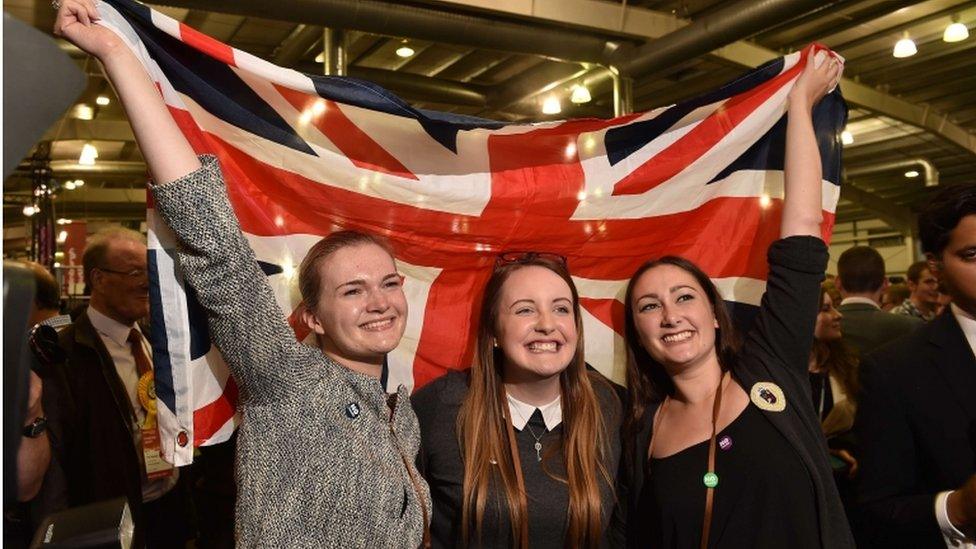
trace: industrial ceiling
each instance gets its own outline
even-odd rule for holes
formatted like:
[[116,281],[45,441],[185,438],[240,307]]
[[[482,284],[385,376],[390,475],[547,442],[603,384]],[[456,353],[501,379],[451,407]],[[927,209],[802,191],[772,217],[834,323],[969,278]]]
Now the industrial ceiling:
[[[848,129],[854,141],[844,147],[844,163],[848,180],[838,210],[838,222],[878,218],[904,234],[910,233],[912,217],[939,185],[976,182],[976,35],[952,44],[942,40],[945,27],[955,20],[972,29],[976,23],[976,2],[955,0],[902,1],[898,0],[744,0],[736,1],[696,0],[435,0],[393,3],[375,0],[169,0],[153,7],[234,47],[308,73],[323,73],[325,60],[333,70],[378,82],[419,107],[511,121],[531,121],[579,117],[610,117],[617,113],[653,109],[711,90],[756,66],[817,40],[846,57],[845,79],[840,86],[852,109]],[[62,44],[90,74],[89,87],[78,102],[94,108],[90,115],[72,110],[45,135],[32,154],[48,157],[58,180],[86,179],[84,187],[59,193],[60,215],[104,219],[135,219],[144,215],[145,168],[123,113],[96,64],[71,46]],[[4,184],[4,224],[22,223],[22,200],[30,192],[29,157]],[[49,33],[54,17],[47,0],[6,0],[4,11]],[[907,36],[918,46],[916,55],[898,60],[891,53],[896,41]],[[97,167],[84,169],[76,163],[84,143],[98,146]],[[593,100],[577,105],[569,101],[573,86],[586,85]],[[561,98],[562,111],[554,115],[541,114],[542,102],[549,97]],[[95,104],[99,95],[111,98],[107,106]],[[396,51],[407,46],[413,54],[402,58]]]

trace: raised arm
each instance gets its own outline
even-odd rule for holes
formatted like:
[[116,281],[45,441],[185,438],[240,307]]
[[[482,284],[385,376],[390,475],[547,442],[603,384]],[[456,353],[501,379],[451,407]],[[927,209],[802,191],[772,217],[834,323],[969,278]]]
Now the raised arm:
[[805,67],[789,94],[788,121],[786,137],[784,199],[780,237],[807,235],[821,238],[822,208],[822,166],[812,120],[812,111],[817,102],[836,85],[844,65],[828,51],[818,67],[816,61],[815,50],[811,50]]
[[64,0],[58,13],[54,29],[56,35],[62,36],[99,60],[117,93],[154,180],[159,184],[171,182],[198,169],[201,165],[189,144],[174,121],[151,79],[133,53],[113,31],[94,23],[98,18],[94,0]]
[[207,314],[212,337],[248,398],[257,396],[256,383],[272,379],[292,384],[300,382],[288,367],[298,367],[287,355],[300,348],[280,309],[264,274],[258,267],[254,255],[243,236],[227,197],[219,165],[214,157],[201,162],[173,119],[158,90],[135,55],[113,31],[95,23],[98,17],[93,0],[63,0],[55,25],[55,33],[63,36],[100,61],[126,112],[154,180],[153,187],[157,210],[180,240],[180,268]]

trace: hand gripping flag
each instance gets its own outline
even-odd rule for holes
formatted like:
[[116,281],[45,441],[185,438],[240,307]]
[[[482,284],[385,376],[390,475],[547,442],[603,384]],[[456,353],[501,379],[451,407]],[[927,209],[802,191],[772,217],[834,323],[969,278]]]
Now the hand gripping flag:
[[[509,124],[416,109],[375,84],[350,78],[305,75],[232,48],[131,0],[114,0],[100,7],[103,23],[120,34],[156,82],[174,118],[197,152],[219,157],[235,214],[299,340],[309,335],[299,323],[296,267],[312,243],[336,229],[362,229],[388,237],[395,249],[409,305],[409,318],[402,342],[388,358],[387,386],[419,387],[449,370],[465,368],[471,363],[478,297],[499,251],[548,251],[566,256],[581,296],[587,362],[615,381],[623,381],[622,292],[634,268],[655,255],[678,254],[693,260],[711,276],[740,320],[755,308],[765,287],[767,246],[778,237],[782,192],[787,96],[812,47],[771,62],[715,91],[673,106],[609,120],[576,120],[530,124]],[[173,236],[154,214],[149,204],[152,333],[161,433],[166,457],[182,465],[192,460],[192,446],[224,441],[235,428],[236,389],[207,334],[206,320],[179,276]],[[848,112],[838,90],[832,92],[813,111],[823,166],[824,238],[829,237],[839,193],[840,134]]]

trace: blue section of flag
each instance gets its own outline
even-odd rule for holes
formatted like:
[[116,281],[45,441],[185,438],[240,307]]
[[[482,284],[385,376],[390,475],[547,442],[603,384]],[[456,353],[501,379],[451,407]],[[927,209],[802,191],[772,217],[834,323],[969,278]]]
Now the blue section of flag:
[[652,119],[609,129],[604,136],[608,162],[611,166],[615,165],[668,131],[680,120],[696,109],[747,91],[774,77],[782,72],[785,60],[780,57],[712,92],[672,106]]
[[152,350],[155,390],[158,398],[169,410],[176,410],[176,399],[173,379],[172,362],[170,358],[168,336],[159,281],[160,280],[157,259],[158,250],[148,250],[147,272],[150,283],[149,288],[150,324],[149,339]]
[[287,147],[315,156],[315,152],[311,148],[278,113],[251,89],[228,65],[207,55],[202,55],[195,49],[154,27],[148,9],[137,9],[135,4],[129,0],[112,0],[111,4],[128,16],[129,22],[176,91],[190,97],[215,117],[241,129]]

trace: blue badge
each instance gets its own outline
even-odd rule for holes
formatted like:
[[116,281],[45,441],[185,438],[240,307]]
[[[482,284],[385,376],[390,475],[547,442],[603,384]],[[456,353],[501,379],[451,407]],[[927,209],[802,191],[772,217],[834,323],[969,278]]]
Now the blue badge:
[[358,403],[353,402],[348,404],[345,409],[345,414],[351,419],[355,419],[359,416],[361,412],[361,408]]

